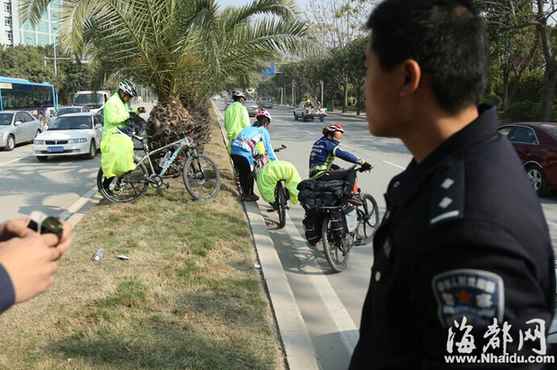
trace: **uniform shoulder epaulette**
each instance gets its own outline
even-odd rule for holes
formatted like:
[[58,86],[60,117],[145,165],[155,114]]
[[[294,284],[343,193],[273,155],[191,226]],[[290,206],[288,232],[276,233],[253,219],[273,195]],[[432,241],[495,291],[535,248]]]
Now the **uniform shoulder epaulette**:
[[453,157],[435,171],[433,179],[433,185],[430,198],[430,214],[429,224],[433,227],[448,221],[463,218],[465,189],[465,164],[463,160],[458,158]]

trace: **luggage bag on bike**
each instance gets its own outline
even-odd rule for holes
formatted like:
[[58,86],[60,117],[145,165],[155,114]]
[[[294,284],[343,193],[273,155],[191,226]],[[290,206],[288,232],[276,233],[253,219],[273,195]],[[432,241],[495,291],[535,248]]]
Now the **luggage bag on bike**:
[[300,182],[297,188],[299,190],[298,199],[306,211],[313,208],[317,208],[323,206],[337,206],[342,204],[348,194],[350,194],[350,187],[349,182],[342,180],[319,181],[306,179]]

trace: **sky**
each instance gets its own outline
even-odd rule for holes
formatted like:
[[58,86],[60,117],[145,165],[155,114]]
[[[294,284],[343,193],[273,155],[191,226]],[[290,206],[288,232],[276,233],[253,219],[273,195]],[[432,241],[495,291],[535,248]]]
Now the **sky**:
[[[225,6],[240,6],[248,4],[252,2],[254,0],[216,0],[218,4],[219,4],[224,7]],[[308,4],[309,4],[309,0],[294,0],[297,5],[298,5],[299,9],[303,12]]]

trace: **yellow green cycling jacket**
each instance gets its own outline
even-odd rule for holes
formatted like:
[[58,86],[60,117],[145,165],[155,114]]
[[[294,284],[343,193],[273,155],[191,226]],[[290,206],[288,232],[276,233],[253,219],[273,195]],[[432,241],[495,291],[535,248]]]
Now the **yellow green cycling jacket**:
[[246,107],[240,102],[236,101],[227,108],[226,107],[224,118],[224,125],[227,136],[228,142],[228,151],[230,154],[230,147],[232,142],[236,137],[241,130],[246,127],[250,125],[250,121],[248,112]]
[[116,92],[108,99],[103,108],[103,126],[102,139],[104,140],[106,136],[113,132],[117,127],[125,127],[125,123],[128,118],[130,118],[130,111],[139,114],[138,109],[132,110],[129,109]]
[[279,180],[285,180],[286,189],[289,191],[291,200],[293,204],[298,204],[298,194],[297,185],[302,180],[295,166],[289,162],[280,160],[275,160],[267,163],[261,170],[257,178],[257,185],[262,198],[266,201],[272,203],[275,201],[275,191],[276,185]]

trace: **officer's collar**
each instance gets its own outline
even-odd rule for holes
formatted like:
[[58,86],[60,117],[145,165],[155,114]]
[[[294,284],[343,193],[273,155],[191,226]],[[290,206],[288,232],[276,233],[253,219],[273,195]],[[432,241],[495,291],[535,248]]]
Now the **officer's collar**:
[[412,200],[421,189],[423,184],[427,179],[439,166],[447,164],[447,158],[451,157],[477,142],[483,141],[493,135],[499,125],[495,106],[483,104],[478,107],[479,116],[467,126],[446,140],[431,153],[418,165],[413,158],[404,172],[394,177],[390,182],[387,193],[385,195],[388,201],[402,206]]

